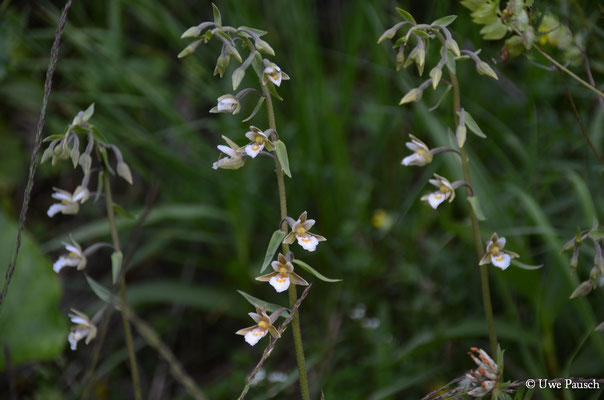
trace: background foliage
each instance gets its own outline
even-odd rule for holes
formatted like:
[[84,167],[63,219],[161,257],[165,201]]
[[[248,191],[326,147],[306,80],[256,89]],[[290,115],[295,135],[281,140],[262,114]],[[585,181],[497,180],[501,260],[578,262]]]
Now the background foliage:
[[[540,271],[490,270],[499,340],[506,351],[506,378],[570,376],[603,377],[604,337],[591,331],[604,317],[601,290],[584,299],[567,300],[574,287],[588,276],[594,254],[585,245],[575,277],[568,272],[568,257],[558,252],[565,240],[603,214],[602,167],[582,138],[565,93],[561,74],[540,67],[544,59],[514,58],[504,65],[499,58],[500,42],[483,42],[467,11],[457,2],[305,1],[218,1],[225,23],[263,28],[277,55],[274,60],[293,78],[279,90],[285,101],[276,105],[279,134],[287,141],[293,179],[286,181],[292,217],[305,210],[318,221],[316,231],[329,240],[306,260],[324,274],[345,279],[339,284],[316,283],[301,310],[302,326],[312,387],[330,399],[381,399],[418,397],[472,367],[465,353],[471,345],[489,347],[480,296],[479,277],[464,201],[434,211],[418,201],[432,172],[460,178],[452,155],[442,155],[426,169],[400,167],[408,132],[435,146],[451,142],[446,129],[452,126],[449,96],[438,111],[427,110],[439,97],[427,90],[423,102],[404,108],[396,106],[402,94],[418,84],[415,72],[395,71],[391,46],[374,44],[383,30],[396,22],[395,5],[409,10],[418,21],[429,22],[448,13],[460,15],[451,28],[461,47],[482,48],[481,58],[494,62],[500,81],[477,76],[472,62],[458,67],[463,102],[488,136],[488,140],[470,139],[473,182],[488,220],[481,225],[485,241],[495,229],[528,264],[545,264]],[[217,97],[230,91],[230,80],[218,81],[211,76],[218,44],[213,42],[182,61],[175,56],[188,43],[178,38],[187,27],[212,18],[209,1],[112,0],[75,2],[68,17],[44,134],[61,132],[77,112],[95,101],[94,123],[123,150],[135,176],[135,187],[117,186],[116,200],[136,216],[153,184],[159,189],[159,198],[143,229],[130,266],[128,297],[134,308],[158,331],[210,399],[233,399],[262,352],[261,344],[251,349],[234,332],[246,324],[251,307],[235,289],[285,305],[285,300],[254,280],[279,213],[271,162],[255,162],[238,171],[212,171],[221,134],[241,139],[247,127],[236,118],[208,114]],[[46,217],[53,186],[75,188],[78,177],[65,162],[58,169],[43,164],[37,176],[27,228],[33,239],[23,250],[8,300],[21,299],[7,306],[0,317],[0,338],[11,350],[16,391],[26,398],[77,398],[92,345],[71,352],[54,338],[68,333],[66,312],[73,303],[92,314],[102,306],[76,270],[50,274],[52,261],[70,231],[83,244],[109,238],[101,204],[86,203],[79,217]],[[3,1],[0,5],[0,184],[2,270],[13,246],[12,223],[18,216],[50,48],[62,1]],[[602,15],[595,2],[536,2],[535,9],[552,12],[584,38],[596,82],[602,81]],[[121,326],[115,317],[96,376],[98,398],[128,398],[129,376]],[[280,383],[261,382],[248,398],[297,398],[293,344],[288,334],[267,364],[267,372],[284,371],[289,379]],[[136,342],[145,390],[165,398],[187,398],[156,354],[139,336]],[[602,113],[593,94],[571,81],[567,82],[596,149],[603,151]],[[111,281],[108,263],[91,261],[87,271],[102,283]],[[136,221],[120,218],[120,231],[126,243]],[[602,392],[564,393],[568,398],[597,398]],[[17,319],[31,321],[43,316],[48,323],[17,325]],[[8,373],[0,377],[0,392],[8,393]],[[382,209],[392,225],[371,217]],[[538,395],[552,400],[561,394],[542,391]],[[49,344],[43,346],[33,334],[43,333]],[[255,100],[248,100],[241,115],[252,110]],[[28,338],[30,348],[12,338]],[[573,69],[584,77],[582,65]]]

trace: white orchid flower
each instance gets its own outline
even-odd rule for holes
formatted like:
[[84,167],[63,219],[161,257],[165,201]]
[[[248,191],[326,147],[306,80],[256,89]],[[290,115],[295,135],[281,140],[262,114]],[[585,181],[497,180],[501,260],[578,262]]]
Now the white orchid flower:
[[68,340],[70,344],[72,350],[76,350],[78,342],[82,339],[86,337],[85,343],[88,344],[94,339],[97,333],[97,328],[91,321],[86,314],[72,308],[70,314],[68,314],[71,320],[71,321],[76,325],[72,327],[71,331],[68,336]]
[[218,168],[231,169],[239,169],[244,165],[245,161],[243,157],[244,151],[243,149],[228,138],[224,136],[222,136],[229,146],[219,145],[216,147],[222,152],[229,157],[221,158],[217,161],[213,163],[213,169],[217,170]]
[[286,219],[291,228],[291,232],[284,238],[283,243],[291,244],[297,240],[298,244],[306,250],[310,252],[315,251],[319,242],[327,240],[322,236],[309,232],[309,231],[315,223],[315,220],[311,219],[307,219],[307,213],[305,210],[295,223],[291,217]]
[[230,113],[234,115],[240,113],[241,105],[238,99],[234,96],[230,94],[226,94],[221,96],[217,99],[217,106],[213,107],[210,111],[210,113]]
[[486,250],[484,255],[478,265],[483,265],[491,263],[495,266],[504,270],[509,267],[512,258],[519,258],[518,254],[504,249],[506,242],[505,237],[500,237],[494,232],[487,244]]
[[275,86],[280,86],[282,80],[289,80],[290,78],[286,73],[282,71],[280,67],[273,63],[265,59],[264,64],[265,67],[263,72],[262,81],[263,85],[266,85],[268,81],[272,82]]
[[436,179],[431,179],[428,181],[439,189],[437,191],[421,197],[421,201],[427,201],[434,210],[443,202],[448,199],[451,203],[455,197],[455,190],[452,184],[445,178],[437,174],[433,174]]
[[274,338],[280,338],[280,333],[273,325],[283,310],[279,310],[273,313],[269,317],[266,311],[256,307],[256,313],[251,313],[247,314],[256,322],[256,325],[242,329],[236,332],[237,335],[243,335],[247,343],[253,346],[263,337],[269,332]]
[[282,254],[278,254],[278,261],[274,261],[270,264],[274,271],[268,274],[257,277],[256,280],[265,282],[268,281],[275,289],[279,294],[289,288],[290,284],[308,286],[308,282],[294,272],[294,268],[291,259],[292,257],[290,252],[287,257]]
[[86,267],[87,261],[86,257],[80,245],[71,238],[71,243],[64,243],[65,247],[68,252],[68,254],[61,255],[57,261],[53,265],[53,269],[57,274],[65,267],[77,267],[78,270],[82,270]]
[[275,149],[275,147],[268,135],[255,126],[250,126],[250,130],[244,135],[252,142],[245,146],[245,150],[246,154],[253,158],[254,158],[266,147],[267,150],[271,151]]
[[402,160],[401,164],[405,166],[424,166],[432,162],[433,156],[430,150],[426,144],[416,137],[410,133],[411,142],[406,142],[406,147],[413,151],[414,153],[406,157]]
[[89,199],[90,193],[86,186],[80,185],[75,190],[73,194],[65,190],[54,188],[52,189],[56,192],[51,195],[55,199],[60,200],[60,203],[52,204],[47,213],[48,217],[53,217],[56,213],[61,213],[69,215],[73,215],[79,213],[79,204],[82,204]]

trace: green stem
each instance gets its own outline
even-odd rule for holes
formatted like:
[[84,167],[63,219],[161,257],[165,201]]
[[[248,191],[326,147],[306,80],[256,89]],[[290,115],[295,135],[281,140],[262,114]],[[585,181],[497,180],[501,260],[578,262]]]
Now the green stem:
[[[130,326],[127,315],[122,309],[121,312],[123,324],[131,370],[135,400],[142,400],[138,371]],[[110,184],[108,170],[103,175],[107,215],[109,222],[113,245],[115,252],[121,252],[117,227],[116,225]],[[125,274],[122,272],[120,279],[120,295],[122,304],[126,304],[126,289]]]
[[[296,309],[292,323],[292,331],[294,340],[295,350],[299,373],[300,388],[303,400],[310,400],[309,389],[306,369],[305,364],[305,359],[298,311]],[[280,204],[281,220],[287,217],[287,206],[284,177],[283,170],[277,157],[275,157],[275,163],[278,186]],[[267,86],[260,82],[266,100],[268,120],[270,128],[276,130],[276,125],[272,98]],[[289,288],[289,296],[290,308],[293,308],[297,300],[297,289],[292,283]],[[282,246],[285,254],[289,251],[289,245],[284,242]]]
[[[493,355],[497,355],[497,339],[494,325],[494,321],[490,291],[488,270],[486,265],[481,265],[480,268],[482,294],[484,310],[487,321],[489,335],[489,339]],[[484,253],[478,221],[473,209],[469,207],[470,214],[472,225],[474,241],[478,260],[482,259]],[[459,84],[455,73],[449,72],[450,78],[454,93],[453,101],[455,126],[459,123],[460,97]],[[471,178],[467,153],[464,146],[460,150],[464,180],[471,185]],[[470,195],[470,189],[466,188],[467,195]]]

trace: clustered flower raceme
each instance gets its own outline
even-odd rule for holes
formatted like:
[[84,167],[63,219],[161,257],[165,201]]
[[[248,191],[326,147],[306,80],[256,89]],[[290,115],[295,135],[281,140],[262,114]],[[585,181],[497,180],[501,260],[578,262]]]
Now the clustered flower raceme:
[[470,370],[459,384],[467,390],[467,394],[472,397],[481,398],[487,395],[496,385],[500,375],[500,371],[498,366],[495,362],[484,350],[474,347],[473,346],[468,354],[478,366],[475,370]]
[[[88,121],[94,113],[94,103],[84,111],[80,111],[62,134],[49,136],[43,141],[50,142],[48,147],[43,153],[41,162],[51,159],[54,166],[58,161],[70,159],[74,167],[81,166],[84,175],[81,184],[77,186],[73,193],[59,188],[53,188],[52,198],[60,201],[50,206],[47,213],[51,218],[60,213],[66,215],[75,215],[79,213],[81,207],[91,196],[88,186],[92,172],[92,153],[96,154],[102,171],[97,179],[102,182],[102,173],[116,174],[132,185],[132,176],[129,166],[125,163],[121,152],[118,147],[107,142],[104,136]],[[66,267],[74,267],[79,271],[85,269],[88,261],[88,257],[99,248],[110,246],[104,243],[96,243],[84,250],[72,237],[69,243],[64,243],[67,253],[60,256],[53,264],[53,269],[57,274]],[[85,338],[87,345],[96,335],[96,326],[85,314],[73,309],[69,316],[75,325],[68,337],[72,350],[76,350],[78,341]],[[80,154],[80,142],[79,135],[84,135],[88,140],[85,151]],[[114,170],[109,162],[109,152],[113,153],[116,162]]]
[[495,266],[504,270],[510,265],[511,259],[520,257],[518,254],[504,249],[506,242],[506,237],[498,237],[497,233],[493,233],[487,244],[485,253],[478,265],[483,265],[491,263]]
[[[206,43],[214,36],[222,42],[222,50],[218,58],[214,75],[224,75],[232,57],[242,64],[232,72],[233,91],[237,89],[244,77],[248,67],[252,66],[257,76],[262,93],[250,88],[243,89],[238,94],[224,94],[217,99],[217,105],[210,110],[211,113],[223,113],[238,114],[241,110],[241,99],[249,93],[256,93],[260,97],[256,106],[249,117],[243,121],[248,121],[255,115],[269,94],[279,98],[275,87],[280,87],[282,82],[290,79],[289,75],[273,62],[262,57],[261,52],[274,57],[274,51],[268,43],[259,38],[267,33],[257,29],[245,27],[236,28],[223,25],[219,10],[213,5],[215,18],[213,22],[204,22],[185,31],[181,37],[199,38],[184,49],[178,56],[182,57],[189,55],[202,43]],[[224,156],[213,163],[213,169],[238,169],[244,166],[247,159],[262,155],[275,159],[285,174],[291,177],[285,145],[280,139],[275,129],[262,130],[251,125],[245,135],[249,142],[242,146],[222,135],[228,146],[222,145],[216,146]],[[289,217],[285,218],[291,230],[283,239],[284,254],[279,253],[277,259],[271,263],[273,272],[257,277],[258,281],[268,282],[279,294],[294,285],[308,286],[308,282],[294,272],[293,262],[294,254],[286,249],[296,241],[306,250],[311,252],[315,250],[319,242],[327,240],[322,236],[309,232],[315,223],[313,219],[307,219],[307,213],[303,212],[296,221]],[[257,325],[240,330],[236,333],[244,336],[247,343],[253,346],[269,332],[275,337],[279,337],[279,332],[272,326],[281,312],[275,312],[269,317],[265,311],[256,306],[256,313],[249,313]],[[236,46],[237,41],[243,43],[249,51],[248,57],[243,60]]]

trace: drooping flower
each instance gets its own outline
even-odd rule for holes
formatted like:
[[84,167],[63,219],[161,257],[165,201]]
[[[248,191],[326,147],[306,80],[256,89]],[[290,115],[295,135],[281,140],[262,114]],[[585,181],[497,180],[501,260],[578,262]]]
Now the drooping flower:
[[256,313],[252,312],[248,314],[256,323],[256,325],[236,331],[236,334],[244,336],[246,342],[252,346],[253,346],[263,337],[269,332],[274,338],[279,338],[280,334],[276,328],[273,325],[283,310],[279,310],[273,313],[269,316],[266,311],[256,307]]
[[491,263],[495,266],[504,270],[509,266],[512,258],[519,258],[518,254],[504,249],[506,242],[505,237],[500,237],[494,232],[487,244],[485,253],[478,265],[483,265]]
[[82,339],[86,337],[85,343],[88,344],[94,339],[97,333],[97,328],[91,321],[86,314],[72,308],[70,314],[68,314],[71,320],[75,325],[71,329],[71,331],[68,336],[68,340],[71,346],[71,350],[76,350],[78,342]]
[[450,182],[445,178],[437,174],[433,174],[436,179],[430,179],[429,182],[430,183],[438,188],[438,190],[429,194],[422,196],[421,199],[423,201],[427,201],[434,210],[443,202],[448,199],[451,203],[455,197],[455,192],[454,188]]
[[287,217],[287,221],[292,231],[284,238],[284,243],[291,244],[297,239],[299,245],[309,252],[314,252],[319,242],[327,240],[326,238],[310,232],[309,231],[315,223],[315,220],[311,219],[307,219],[307,213],[305,210],[300,216],[297,221],[294,222],[292,218]]
[[59,212],[64,214],[71,215],[77,214],[79,211],[79,205],[88,200],[90,194],[86,186],[80,185],[75,190],[73,194],[65,190],[54,188],[52,189],[56,192],[51,195],[55,199],[60,200],[60,203],[56,203],[51,205],[47,212],[48,217],[52,217]]
[[272,82],[275,86],[280,86],[282,80],[289,80],[290,78],[286,73],[281,70],[279,66],[265,59],[264,64],[265,67],[263,72],[262,81],[265,86],[268,81]]
[[280,253],[277,261],[274,261],[270,264],[274,271],[268,274],[257,277],[256,280],[260,281],[269,282],[271,286],[273,286],[278,293],[282,292],[288,289],[290,285],[290,283],[296,285],[308,286],[308,282],[294,272],[294,268],[291,260],[294,256],[290,253],[286,256]]
[[65,267],[77,267],[78,270],[82,270],[86,267],[87,261],[86,257],[84,254],[80,245],[71,238],[71,243],[64,243],[65,247],[68,252],[68,254],[61,255],[57,261],[53,265],[53,270],[58,273]]
[[402,160],[401,164],[405,166],[424,166],[432,162],[433,156],[430,150],[426,144],[416,137],[410,133],[411,142],[406,142],[406,147],[413,151],[414,153],[406,157]]
[[484,397],[496,386],[500,373],[498,365],[495,362],[484,350],[474,347],[473,346],[468,354],[479,367],[474,370],[470,370],[459,384],[466,390],[468,395],[474,397]]
[[265,133],[258,128],[254,126],[250,126],[250,131],[247,132],[245,136],[252,142],[245,146],[245,150],[246,154],[253,158],[254,158],[266,147],[267,150],[271,151],[275,149],[274,145],[266,133]]
[[245,161],[243,157],[244,153],[244,149],[243,149],[235,143],[225,136],[222,136],[229,146],[219,145],[216,147],[222,152],[229,157],[221,158],[217,161],[213,163],[213,169],[223,168],[226,169],[239,169],[244,165]]
[[210,111],[210,113],[230,113],[234,115],[240,113],[241,105],[238,99],[234,96],[230,94],[226,94],[221,96],[217,99],[217,106],[213,107]]

